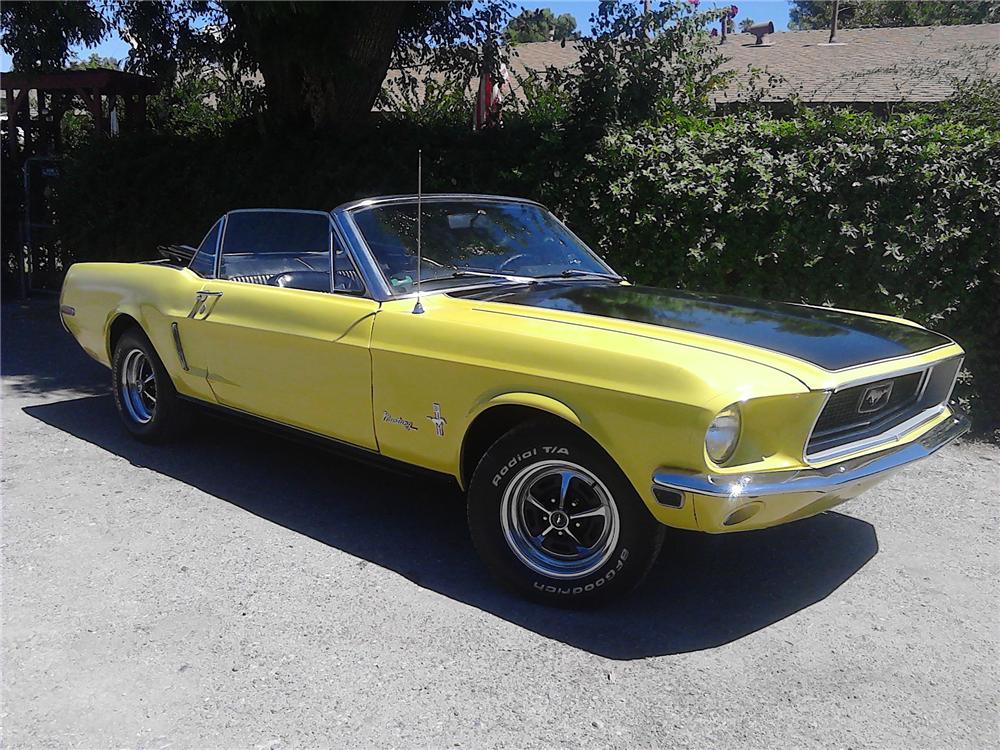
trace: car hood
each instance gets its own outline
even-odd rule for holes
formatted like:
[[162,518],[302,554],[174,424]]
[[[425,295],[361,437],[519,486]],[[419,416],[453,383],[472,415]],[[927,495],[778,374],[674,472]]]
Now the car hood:
[[527,286],[495,288],[455,294],[464,298],[631,321],[708,336],[760,348],[806,362],[829,372],[917,354],[952,344],[949,338],[920,327],[878,317],[813,306],[609,283],[553,282]]

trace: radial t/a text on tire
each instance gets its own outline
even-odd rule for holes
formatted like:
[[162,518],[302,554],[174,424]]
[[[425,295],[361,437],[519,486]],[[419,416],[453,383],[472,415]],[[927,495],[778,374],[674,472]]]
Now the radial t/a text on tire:
[[494,575],[516,591],[547,603],[568,606],[582,606],[602,602],[628,592],[640,582],[654,562],[662,544],[664,529],[652,516],[617,465],[591,439],[570,426],[543,419],[516,427],[493,444],[479,463],[470,482],[468,508],[470,530],[475,546]]

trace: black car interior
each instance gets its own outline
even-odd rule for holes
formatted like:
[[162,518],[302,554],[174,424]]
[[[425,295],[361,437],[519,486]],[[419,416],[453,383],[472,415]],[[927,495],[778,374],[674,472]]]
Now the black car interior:
[[[219,277],[233,281],[315,291],[331,291],[328,252],[303,254],[297,253],[223,254]],[[337,253],[334,291],[347,292],[362,292],[363,286],[360,277],[343,251]]]
[[[365,287],[349,256],[338,246],[333,257],[334,272],[331,286],[331,226],[328,214],[310,211],[252,210],[231,212],[226,218],[217,278],[238,282],[324,292],[362,293]],[[218,231],[214,228],[191,262],[190,267],[203,275],[213,275]]]

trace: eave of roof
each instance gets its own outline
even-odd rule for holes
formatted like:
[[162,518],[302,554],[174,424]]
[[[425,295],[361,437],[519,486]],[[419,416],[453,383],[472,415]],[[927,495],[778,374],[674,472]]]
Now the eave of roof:
[[[735,73],[731,84],[711,96],[716,105],[747,99],[756,68],[763,101],[780,101],[796,96],[804,102],[849,104],[942,101],[954,93],[957,80],[1000,75],[1000,24],[974,25],[894,28],[845,29],[838,32],[838,45],[827,45],[829,30],[776,32],[765,39],[769,46],[757,47],[748,34],[733,34],[719,49],[726,59],[721,68]],[[542,42],[517,45],[509,63],[515,78],[550,68],[572,71],[579,59],[580,51],[575,43]],[[518,84],[514,84],[514,96],[521,97]]]
[[154,79],[133,73],[104,68],[81,70],[69,70],[45,72],[29,71],[16,71],[0,73],[0,88],[13,90],[34,89],[49,91],[87,89],[98,90],[102,93],[123,95],[150,94],[158,90],[158,84]]

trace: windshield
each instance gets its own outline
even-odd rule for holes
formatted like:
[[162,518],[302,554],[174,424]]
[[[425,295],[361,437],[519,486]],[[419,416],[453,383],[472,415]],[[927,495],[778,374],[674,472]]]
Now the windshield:
[[[591,274],[614,276],[590,250],[571,234],[545,209],[532,204],[481,200],[431,201],[422,203],[422,280],[432,288],[461,277],[492,276],[534,277]],[[414,290],[416,281],[417,207],[415,201],[357,209],[351,215],[395,293],[404,295]]]

